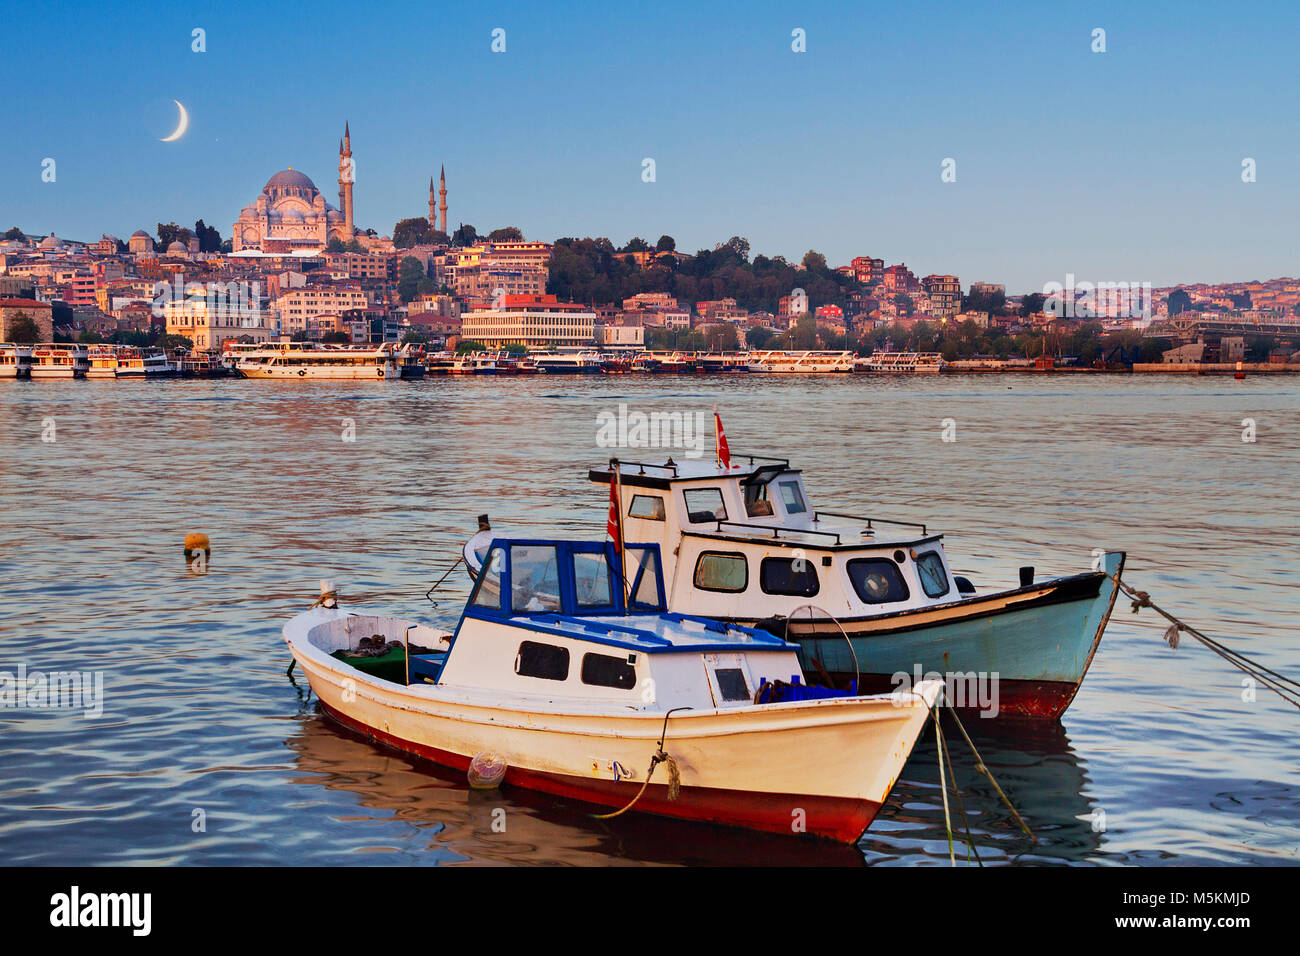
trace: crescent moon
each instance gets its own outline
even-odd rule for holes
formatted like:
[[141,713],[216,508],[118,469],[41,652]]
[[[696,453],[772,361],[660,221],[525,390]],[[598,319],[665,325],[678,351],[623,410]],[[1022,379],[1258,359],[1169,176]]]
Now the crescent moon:
[[185,108],[179,101],[173,100],[176,104],[179,110],[179,120],[178,125],[175,130],[168,136],[161,139],[162,142],[174,142],[184,135],[188,127],[189,119],[188,114]]

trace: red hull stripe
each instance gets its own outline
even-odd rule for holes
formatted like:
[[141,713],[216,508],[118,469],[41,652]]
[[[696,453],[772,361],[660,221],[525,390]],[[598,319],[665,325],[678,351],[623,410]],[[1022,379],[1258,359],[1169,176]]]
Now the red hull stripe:
[[[1057,720],[1068,707],[1080,685],[1068,682],[1000,679],[997,685],[997,711],[995,719],[1028,720]],[[859,685],[859,693],[868,694],[891,693],[899,689],[894,675],[874,674],[862,674]],[[963,718],[981,714],[976,701],[967,701],[955,708]],[[846,682],[856,676],[851,673],[832,673],[832,677],[838,682]]]
[[[667,784],[652,783],[631,812],[644,812],[674,818],[790,835],[813,835],[853,844],[871,823],[882,805],[871,800],[788,794],[777,794],[683,786],[677,800],[669,801]],[[539,772],[509,767],[505,779],[506,783],[604,807],[620,808],[630,802],[640,788],[638,783]],[[384,744],[448,767],[467,770],[472,758],[399,738],[368,726],[321,702],[322,709],[339,723]]]

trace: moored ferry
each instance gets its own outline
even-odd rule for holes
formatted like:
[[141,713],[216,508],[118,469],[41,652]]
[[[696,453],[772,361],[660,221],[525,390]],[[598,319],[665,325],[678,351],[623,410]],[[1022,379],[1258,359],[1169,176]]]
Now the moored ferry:
[[945,363],[940,353],[892,352],[876,352],[869,356],[858,358],[853,361],[853,371],[880,374],[938,374],[944,370]]
[[379,346],[359,346],[296,342],[261,345],[232,352],[234,373],[246,378],[358,380],[388,380],[402,378],[402,367],[410,356],[409,348],[390,343]]
[[598,374],[602,372],[602,359],[599,352],[592,350],[581,350],[577,351],[533,352],[528,356],[536,368],[544,374]]
[[750,353],[747,367],[749,372],[779,374],[811,374],[845,373],[853,371],[853,357],[851,352],[755,350]]
[[143,348],[113,345],[97,345],[89,348],[87,377],[103,379],[132,378],[155,378],[166,377],[176,374],[177,368],[169,361],[165,351],[159,348]]
[[0,343],[0,378],[26,378],[30,377],[32,365],[32,346],[12,343]]
[[84,378],[89,367],[87,346],[78,344],[43,344],[32,347],[31,355],[32,359],[30,377],[35,380],[50,379]]

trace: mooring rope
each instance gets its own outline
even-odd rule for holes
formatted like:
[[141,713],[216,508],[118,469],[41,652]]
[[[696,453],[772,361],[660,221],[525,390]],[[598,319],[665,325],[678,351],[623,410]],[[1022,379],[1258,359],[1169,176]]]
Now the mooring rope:
[[932,708],[936,736],[940,781],[947,839],[951,867],[955,865],[951,821],[947,795],[947,787],[945,774],[943,738],[939,716],[939,708]]
[[1164,633],[1164,639],[1171,648],[1178,648],[1179,634],[1184,631],[1191,635],[1230,664],[1275,693],[1284,700],[1300,709],[1300,683],[1277,672],[1210,637],[1153,602],[1148,592],[1134,588],[1121,581],[1117,575],[1109,575],[1118,588],[1131,599],[1133,614],[1148,607],[1170,622],[1170,626]]
[[1030,829],[992,775],[959,718],[955,709],[949,704],[949,711],[962,735],[976,759],[975,769],[986,776],[1023,831],[1035,844],[1039,841]]
[[953,763],[947,745],[946,738],[939,734],[939,743],[942,750],[942,757],[947,763],[949,777],[952,781],[953,792],[962,820],[968,846],[967,862],[970,862],[972,855],[979,866],[984,866],[980,858],[970,829],[969,818],[964,806],[964,802],[961,797],[960,788],[957,784]]
[[645,792],[659,763],[667,763],[669,776],[668,791],[668,801],[676,801],[680,795],[681,785],[680,771],[676,759],[664,750],[668,718],[678,710],[688,710],[693,708],[687,707],[672,708],[665,714],[662,732],[657,744],[657,750],[651,759],[646,778],[638,792],[627,805],[616,811],[606,814],[592,814],[593,819],[604,820],[616,818],[631,809],[639,800]]

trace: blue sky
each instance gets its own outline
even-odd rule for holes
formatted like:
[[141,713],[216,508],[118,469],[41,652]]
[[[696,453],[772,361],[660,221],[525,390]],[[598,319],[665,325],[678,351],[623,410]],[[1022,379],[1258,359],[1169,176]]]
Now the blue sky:
[[[862,254],[971,280],[1004,281],[1012,292],[1033,291],[1070,273],[1090,281],[1225,281],[1299,274],[1300,226],[1300,5],[1293,3],[795,4],[362,4],[325,1],[271,12],[257,4],[9,5],[0,34],[0,226],[88,239],[201,218],[228,237],[233,220],[274,172],[290,165],[311,176],[331,204],[337,203],[337,145],[346,118],[353,132],[357,224],[389,234],[396,219],[425,214],[428,177],[447,164],[451,223],[521,227],[529,238],[673,236],[685,252],[743,234],[755,251],[797,259],[814,247],[836,265]],[[176,124],[175,98],[190,110],[191,128],[178,143],[159,142]],[[206,29],[207,53],[190,52],[194,27]],[[791,52],[791,30],[806,30],[807,53]],[[957,182],[940,182],[941,161],[955,159]],[[56,182],[40,181],[44,157],[57,160]],[[491,52],[491,30],[506,30],[506,53]],[[1105,28],[1107,53],[1092,53],[1092,30]],[[1240,181],[1245,156],[1257,163],[1257,182]],[[645,157],[656,160],[656,182],[640,180]]]

